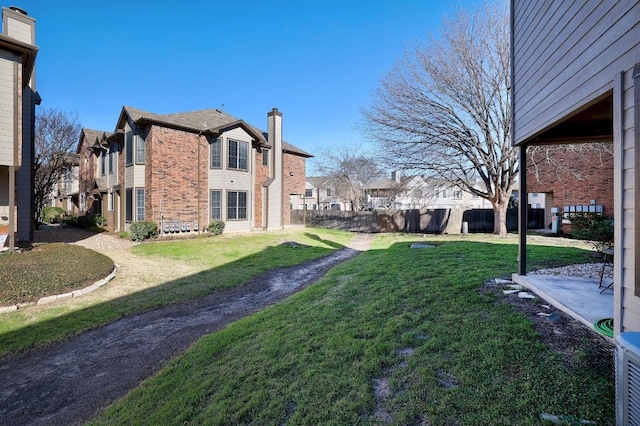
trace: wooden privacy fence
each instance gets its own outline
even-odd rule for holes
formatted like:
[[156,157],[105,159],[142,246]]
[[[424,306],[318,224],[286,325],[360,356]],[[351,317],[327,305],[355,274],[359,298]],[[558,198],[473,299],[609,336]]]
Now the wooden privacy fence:
[[[485,209],[464,210],[460,209],[413,209],[411,210],[385,211],[362,211],[358,212],[350,211],[322,210],[291,210],[291,223],[358,232],[395,232],[447,234],[459,234],[462,229],[462,222],[468,222],[468,231],[480,233],[493,232],[494,226],[493,209]],[[528,209],[529,223],[527,228],[534,229],[544,228],[544,209]],[[514,208],[507,211],[507,231],[516,231],[518,223],[518,210]]]

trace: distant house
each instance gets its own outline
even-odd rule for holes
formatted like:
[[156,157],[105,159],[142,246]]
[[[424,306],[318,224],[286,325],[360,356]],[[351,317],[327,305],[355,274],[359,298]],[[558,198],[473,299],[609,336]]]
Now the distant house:
[[67,212],[75,215],[79,215],[80,205],[79,178],[79,154],[70,156],[68,163],[64,165],[64,171],[59,177],[51,195],[51,206],[63,208]]
[[305,192],[303,196],[299,197],[294,197],[291,204],[293,209],[300,210],[304,209],[311,210],[351,210],[351,203],[346,201],[346,199],[340,195],[333,184],[331,179],[327,177],[317,176],[313,177],[307,177],[305,187]]
[[[640,1],[574,1],[556,0],[547,1],[511,0],[512,28],[512,107],[513,145],[520,147],[521,193],[527,193],[529,184],[526,154],[527,147],[547,144],[604,142],[613,144],[613,197],[615,229],[614,283],[614,334],[640,329],[640,256],[638,250],[640,242],[640,216],[635,210],[639,203],[640,192],[635,189],[640,172],[634,169],[640,162],[640,150],[636,145],[640,137],[640,14]],[[520,232],[519,277],[526,277],[527,243],[525,232]],[[520,223],[526,223],[526,209],[520,209]]]
[[245,231],[253,229],[278,229],[290,224],[290,196],[304,194],[306,161],[311,155],[282,140],[282,114],[275,108],[267,114],[267,133],[218,109],[171,114],[157,114],[124,106],[113,133],[83,129],[78,148],[80,168],[79,199],[80,213],[100,214],[106,218],[108,230],[127,231],[133,222],[152,221],[159,223],[162,233],[183,233],[202,231],[212,219],[225,221],[227,231]]
[[[373,182],[366,187],[368,207],[375,210],[380,209],[390,209],[401,210],[427,208],[432,209],[468,209],[491,208],[490,204],[484,199],[446,181],[420,176],[401,176],[395,172],[390,177]],[[479,190],[482,184],[476,183]]]
[[3,31],[0,35],[0,108],[0,248],[7,242],[10,249],[14,248],[16,240],[32,241],[34,229],[33,182],[34,135],[35,105],[40,104],[40,98],[36,91],[35,84],[34,66],[38,48],[35,44],[35,20],[17,7],[6,8],[2,7]]

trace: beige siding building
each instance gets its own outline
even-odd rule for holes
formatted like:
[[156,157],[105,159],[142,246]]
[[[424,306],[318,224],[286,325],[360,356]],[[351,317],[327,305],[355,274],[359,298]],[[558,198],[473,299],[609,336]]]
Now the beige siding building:
[[34,148],[34,124],[35,106],[40,100],[35,90],[34,64],[38,49],[35,45],[35,20],[18,8],[2,8],[2,32],[0,36],[0,250],[5,244],[12,250],[17,240],[30,241],[33,237],[33,171],[32,167]]
[[[638,258],[636,246],[640,239],[637,235],[639,217],[634,212],[640,196],[635,190],[637,179],[634,167],[640,163],[640,151],[635,148],[640,137],[637,123],[640,119],[640,3],[636,1],[611,1],[556,0],[548,1],[512,0],[512,69],[513,143],[521,148],[521,171],[525,171],[525,149],[530,145],[551,143],[614,142],[614,202],[615,208],[614,315],[615,333],[632,330],[640,330],[640,287]],[[526,274],[526,234],[521,231],[520,246],[520,275]],[[521,193],[526,193],[526,173],[521,173]]]

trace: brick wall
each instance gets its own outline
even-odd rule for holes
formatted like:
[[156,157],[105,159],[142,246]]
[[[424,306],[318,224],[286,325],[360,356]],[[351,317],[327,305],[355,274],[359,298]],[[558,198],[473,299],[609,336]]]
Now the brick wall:
[[613,161],[612,144],[597,144],[556,145],[547,147],[539,147],[532,153],[528,153],[527,164],[527,192],[531,193],[540,192],[553,192],[554,205],[545,208],[559,207],[561,214],[564,206],[577,205],[590,205],[591,200],[596,200],[596,204],[604,206],[604,216],[612,218],[614,214],[613,185]]
[[285,225],[291,224],[291,217],[290,194],[305,194],[306,174],[306,161],[305,157],[284,152],[283,156],[283,197],[282,201],[283,223]]
[[[264,150],[260,149],[255,157],[254,172],[255,172],[254,211],[254,227],[260,229],[266,225],[262,223],[263,205],[263,185],[269,176],[269,172],[273,159],[273,150]],[[269,155],[269,165],[263,165],[263,155]]]
[[165,220],[194,222],[199,220],[198,226],[201,230],[208,224],[208,198],[207,181],[209,145],[206,138],[193,133],[155,126],[151,126],[146,139],[145,185],[145,209],[146,219],[159,223],[162,215]]

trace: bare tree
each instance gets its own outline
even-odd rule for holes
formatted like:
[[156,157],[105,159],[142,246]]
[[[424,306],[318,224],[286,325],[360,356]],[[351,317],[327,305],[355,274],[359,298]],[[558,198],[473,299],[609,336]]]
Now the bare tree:
[[46,109],[37,110],[35,125],[34,195],[35,226],[38,227],[42,213],[48,199],[57,182],[64,173],[74,154],[81,128],[78,117],[76,113],[68,113],[58,109]]
[[527,147],[527,155],[528,169],[533,175],[537,182],[545,184],[555,181],[562,182],[567,175],[571,175],[578,180],[584,180],[584,172],[589,169],[610,167],[613,160],[613,144],[609,142],[595,143],[586,143],[542,145],[534,145]]
[[[506,211],[518,174],[518,151],[511,146],[511,111],[509,95],[510,75],[510,45],[508,5],[501,1],[471,10],[462,10],[451,19],[444,20],[439,38],[430,37],[426,43],[416,43],[381,81],[381,85],[373,96],[372,104],[362,111],[366,135],[376,142],[394,169],[413,170],[425,176],[443,180],[489,201],[493,205],[495,221],[494,234],[506,235]],[[476,177],[484,182],[484,188],[475,184]]]
[[378,164],[374,158],[362,152],[360,147],[355,147],[345,145],[337,148],[324,150],[319,157],[316,157],[316,168],[319,173],[327,177],[331,184],[335,189],[336,194],[343,198],[344,201],[352,204],[352,210],[363,210],[366,205],[366,197],[365,188],[371,183],[381,178],[383,174]]

